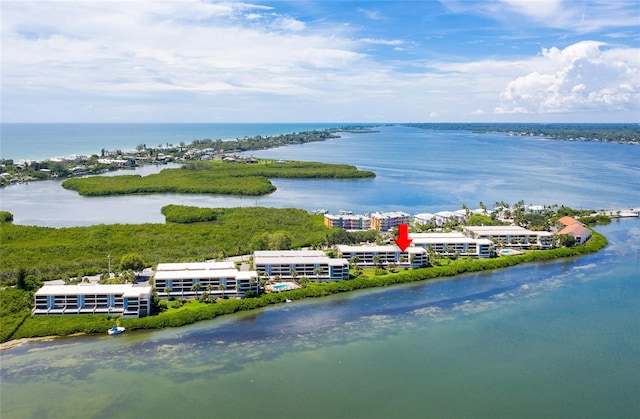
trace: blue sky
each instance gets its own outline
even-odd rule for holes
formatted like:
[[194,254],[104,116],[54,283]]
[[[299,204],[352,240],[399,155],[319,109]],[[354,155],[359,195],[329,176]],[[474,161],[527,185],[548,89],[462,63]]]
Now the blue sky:
[[1,117],[3,122],[640,122],[640,4],[637,0],[625,1],[538,0],[346,1],[279,1],[225,2],[190,0],[168,1],[4,1],[0,2],[2,30],[1,83]]

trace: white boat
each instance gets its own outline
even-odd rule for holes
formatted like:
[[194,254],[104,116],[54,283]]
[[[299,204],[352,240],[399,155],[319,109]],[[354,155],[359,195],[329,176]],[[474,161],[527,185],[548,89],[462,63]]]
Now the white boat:
[[292,301],[292,300],[287,298],[286,301],[286,303],[291,303]]
[[108,329],[108,334],[111,335],[116,335],[122,333],[126,330],[124,327],[120,326],[113,326],[112,328]]

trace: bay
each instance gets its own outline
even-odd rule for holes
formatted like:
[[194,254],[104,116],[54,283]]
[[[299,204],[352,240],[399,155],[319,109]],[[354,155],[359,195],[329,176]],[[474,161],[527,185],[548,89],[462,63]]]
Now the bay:
[[[88,336],[28,342],[0,352],[0,416],[13,418],[134,417],[356,417],[360,418],[485,417],[640,417],[640,219],[625,219],[598,228],[609,240],[609,246],[596,254],[559,261],[529,264],[487,273],[466,275],[446,280],[377,289],[271,307],[253,312],[236,314],[182,328],[126,333],[117,337]],[[377,172],[376,179],[352,181],[274,180],[277,192],[258,199],[175,195],[86,198],[62,189],[58,182],[37,182],[0,189],[0,208],[14,212],[16,223],[59,226],[125,222],[162,222],[160,207],[169,203],[203,206],[255,205],[355,211],[404,210],[411,213],[459,208],[463,202],[472,207],[481,200],[490,207],[495,200],[541,204],[557,203],[586,208],[640,207],[639,148],[614,144],[554,141],[538,138],[415,129],[388,125],[375,134],[343,134],[341,139],[253,152],[262,157],[348,163]],[[148,166],[144,173],[162,169]]]
[[[124,197],[82,197],[73,192],[62,189],[59,181],[37,182],[0,189],[0,209],[12,212],[16,223],[57,227],[98,224],[164,222],[160,209],[169,204],[209,207],[263,206],[268,207],[294,207],[309,210],[325,208],[331,211],[350,210],[355,212],[402,211],[413,213],[460,209],[463,204],[475,209],[481,201],[491,209],[496,201],[516,202],[522,200],[529,204],[564,204],[575,208],[614,209],[640,206],[640,147],[605,143],[556,141],[532,137],[515,137],[499,134],[476,134],[468,132],[424,130],[399,126],[383,126],[378,132],[362,134],[341,133],[342,137],[328,141],[256,151],[248,153],[260,157],[353,164],[359,168],[376,172],[376,179],[346,180],[306,180],[272,179],[277,191],[264,197],[240,197],[176,194],[133,195]],[[144,168],[143,174],[161,170],[161,166]]]
[[566,260],[525,265],[489,273],[465,275],[453,279],[370,290],[283,305],[224,317],[182,328],[126,333],[117,337],[87,336],[26,343],[2,352],[1,410],[3,417],[61,418],[90,417],[266,417],[352,418],[493,417],[639,417],[640,357],[639,253],[640,225],[637,220],[623,220],[598,229],[610,239],[610,245],[599,253]]

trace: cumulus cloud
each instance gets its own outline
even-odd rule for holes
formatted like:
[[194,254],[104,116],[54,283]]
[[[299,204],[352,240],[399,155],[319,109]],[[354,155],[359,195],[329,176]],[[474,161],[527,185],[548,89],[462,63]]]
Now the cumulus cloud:
[[510,81],[500,95],[500,104],[494,111],[499,114],[518,113],[547,113],[570,112],[601,108],[612,111],[637,107],[640,102],[640,68],[637,58],[639,53],[639,49],[607,49],[605,43],[593,41],[584,41],[569,46],[561,50],[557,48],[542,49],[541,57],[530,61],[533,70]]

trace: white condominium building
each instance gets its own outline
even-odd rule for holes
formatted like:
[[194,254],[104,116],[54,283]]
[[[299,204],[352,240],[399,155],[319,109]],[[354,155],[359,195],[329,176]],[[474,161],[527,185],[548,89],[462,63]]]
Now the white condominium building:
[[32,315],[64,315],[87,314],[102,314],[127,317],[142,317],[148,315],[150,311],[152,287],[132,284],[79,284],[75,285],[45,285],[34,294],[35,306],[32,311]]
[[449,233],[410,233],[409,237],[413,240],[412,244],[417,247],[431,250],[439,254],[449,256],[472,256],[482,258],[489,258],[494,256],[495,252],[494,244],[491,240],[485,239],[477,239],[465,236],[464,234],[457,232],[451,232]]
[[408,247],[403,253],[398,246],[393,245],[379,246],[375,245],[369,246],[359,246],[339,245],[337,248],[342,257],[363,268],[380,267],[388,268],[390,264],[395,264],[399,268],[420,268],[428,265],[428,255],[425,249],[418,247]]
[[256,271],[239,271],[233,262],[201,262],[197,263],[158,263],[154,278],[156,291],[160,298],[197,298],[204,293],[215,296],[242,298],[247,291],[258,292],[258,279]]
[[303,250],[284,250],[282,251],[255,251],[253,255],[253,263],[257,272],[260,277],[267,276],[272,279],[277,277],[281,280],[294,280],[305,277],[312,281],[318,281],[320,282],[345,280],[349,279],[349,264],[348,260],[341,258],[329,258],[323,251]]
[[487,239],[501,246],[516,248],[529,248],[535,246],[542,248],[551,248],[553,245],[553,233],[545,231],[533,231],[517,226],[466,226],[462,228],[469,237]]

